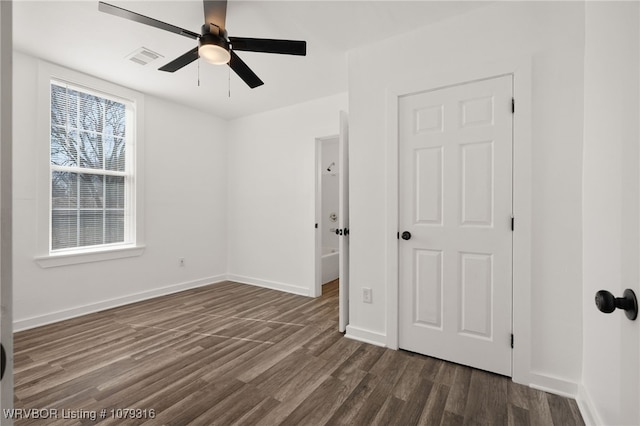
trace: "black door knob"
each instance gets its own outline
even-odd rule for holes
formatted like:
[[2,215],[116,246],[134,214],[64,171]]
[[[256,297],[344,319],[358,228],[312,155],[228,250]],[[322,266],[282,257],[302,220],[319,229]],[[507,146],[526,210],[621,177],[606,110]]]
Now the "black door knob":
[[619,298],[615,298],[609,291],[603,290],[598,291],[595,296],[595,302],[597,307],[601,312],[608,313],[612,313],[617,308],[625,310],[625,313],[628,319],[633,320],[637,319],[638,309],[638,305],[635,293],[630,289],[626,289],[623,294],[623,297]]
[[612,313],[616,309],[615,302],[615,298],[612,293],[605,290],[601,290],[596,293],[595,298],[595,302],[597,307],[601,312],[606,313]]
[[409,231],[405,231],[401,234],[401,238],[404,240],[408,240],[411,239],[411,233]]
[[6,352],[4,346],[0,344],[0,380],[4,377],[6,366]]

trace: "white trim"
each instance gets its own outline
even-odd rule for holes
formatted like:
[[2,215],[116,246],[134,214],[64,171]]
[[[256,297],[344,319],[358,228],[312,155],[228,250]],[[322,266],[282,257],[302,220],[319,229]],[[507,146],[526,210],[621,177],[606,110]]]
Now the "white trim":
[[383,347],[387,347],[386,342],[386,335],[382,333],[377,332],[350,325],[347,325],[346,328],[345,337],[354,340],[378,346]]
[[36,257],[35,260],[38,265],[43,268],[49,268],[77,264],[95,262],[141,256],[144,252],[146,246],[138,246],[124,247],[120,245],[113,248],[101,248],[93,251],[89,250],[62,253],[46,256]]
[[535,372],[530,372],[530,377],[531,381],[528,385],[532,388],[569,398],[575,398],[578,392],[578,384],[574,382],[566,380],[565,378],[558,377],[534,371]]
[[[42,267],[66,265],[142,255],[145,241],[144,236],[144,146],[145,139],[144,106],[145,96],[141,93],[76,71],[38,60],[37,104],[35,121],[37,128],[37,137],[35,166],[36,172],[37,255],[34,260]],[[77,250],[54,253],[50,252],[50,121],[50,89],[51,79],[95,92],[109,94],[132,103],[133,113],[135,119],[134,128],[135,136],[131,141],[127,156],[131,158],[130,164],[133,171],[133,185],[135,196],[130,207],[135,225],[135,235],[131,237],[129,243],[107,246],[81,248]],[[112,250],[114,255],[105,255]],[[127,174],[132,175],[128,169]]]
[[578,387],[578,392],[576,397],[576,401],[581,414],[586,426],[590,426],[603,425],[604,423],[601,419],[595,407],[596,407],[588,391],[584,385],[580,384]]
[[127,172],[111,171],[112,170],[94,169],[83,168],[77,167],[63,166],[51,164],[49,169],[52,171],[67,172],[76,173],[89,174],[103,176],[109,176],[126,177],[128,176]]
[[261,279],[238,275],[230,274],[225,278],[229,281],[261,287],[285,292],[310,297],[312,297],[311,292],[309,288],[295,285]]
[[513,328],[517,344],[513,350],[512,375],[513,382],[529,384],[531,376],[530,370],[531,362],[531,206],[532,189],[531,167],[531,105],[532,101],[531,78],[531,57],[526,57],[515,60],[457,68],[435,75],[427,75],[423,78],[400,82],[387,87],[386,103],[387,107],[387,175],[386,198],[387,218],[386,225],[387,256],[386,260],[387,266],[386,346],[393,349],[398,349],[399,322],[398,289],[398,245],[397,236],[399,219],[398,214],[398,97],[457,84],[461,82],[480,80],[502,75],[513,75],[514,86],[513,91],[516,102],[516,110],[514,120],[513,150],[514,154],[513,167],[514,214],[516,221],[513,244]]
[[514,76],[514,84],[513,93],[515,101],[515,110],[513,126],[513,207],[515,222],[515,229],[513,237],[513,289],[512,314],[514,341],[512,375],[513,382],[520,383],[527,380],[531,373],[531,358],[532,354],[531,333],[532,322],[531,311],[531,292],[532,224],[532,108],[532,59],[528,57],[510,67]]
[[[12,173],[13,131],[12,123],[13,111],[13,95],[12,78],[13,74],[12,37],[12,1],[0,1],[0,176],[0,292],[0,337],[6,353],[6,367],[5,374],[0,384],[0,409],[5,410],[14,408],[14,351],[12,322],[13,312],[13,272],[13,215]],[[14,424],[12,419],[4,418],[0,423],[10,425]]]
[[387,91],[387,156],[387,186],[385,191],[386,195],[387,219],[386,227],[387,261],[387,285],[386,346],[395,350],[399,349],[399,251],[397,235],[399,231],[399,139],[398,107],[399,97],[405,93],[411,93],[415,89],[403,89],[399,87],[389,87]]
[[314,201],[315,205],[315,209],[314,260],[314,284],[311,296],[318,297],[322,294],[322,229],[322,187],[321,170],[322,148],[322,142],[325,138],[316,138],[314,142],[315,154],[315,197]]
[[14,321],[14,331],[21,331],[69,319],[117,307],[158,297],[172,294],[191,289],[215,284],[226,281],[226,275],[219,275],[182,283],[175,284],[130,295],[102,301],[33,317]]

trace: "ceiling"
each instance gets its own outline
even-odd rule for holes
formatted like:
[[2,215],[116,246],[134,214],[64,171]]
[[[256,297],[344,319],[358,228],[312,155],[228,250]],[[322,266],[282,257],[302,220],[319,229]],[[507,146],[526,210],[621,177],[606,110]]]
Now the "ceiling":
[[[251,1],[229,0],[226,24],[229,36],[307,40],[307,57],[244,52],[237,53],[266,84],[251,90],[226,66],[215,66],[199,60],[172,74],[156,70],[196,46],[196,42],[185,37],[100,12],[97,1],[44,1],[14,0],[14,46],[16,50],[150,94],[184,104],[227,119],[248,115],[347,91],[347,51],[466,12],[487,3],[480,1],[316,1],[300,0],[279,1],[259,0]],[[199,33],[203,20],[202,1],[140,1],[106,0],[106,2]],[[144,47],[165,56],[143,66],[132,62],[125,57],[140,47]]]

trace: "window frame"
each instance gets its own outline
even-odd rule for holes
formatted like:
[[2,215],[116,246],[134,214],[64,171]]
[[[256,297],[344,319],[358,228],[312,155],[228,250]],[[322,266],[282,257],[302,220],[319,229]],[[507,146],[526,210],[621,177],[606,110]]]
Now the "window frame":
[[[38,228],[38,246],[35,261],[44,268],[116,259],[142,255],[144,251],[143,201],[143,185],[144,105],[144,95],[140,93],[107,81],[39,60],[38,68],[37,149],[36,167],[37,173],[37,200],[36,204]],[[52,176],[51,155],[51,83],[66,84],[80,90],[107,98],[124,100],[131,111],[132,123],[127,122],[131,138],[127,143],[127,166],[126,171],[130,180],[128,199],[129,219],[130,229],[125,229],[125,242],[77,247],[53,250],[51,241],[52,235],[51,212],[52,206],[51,183]]]

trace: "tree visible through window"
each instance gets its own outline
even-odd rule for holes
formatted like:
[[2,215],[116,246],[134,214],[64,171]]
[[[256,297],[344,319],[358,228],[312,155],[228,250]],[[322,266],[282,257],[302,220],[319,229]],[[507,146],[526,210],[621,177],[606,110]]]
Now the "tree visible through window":
[[126,101],[119,100],[88,92],[63,83],[51,82],[51,138],[50,142],[51,168],[51,251],[118,243],[129,243],[131,222],[129,218],[131,181],[127,159],[128,111]]

